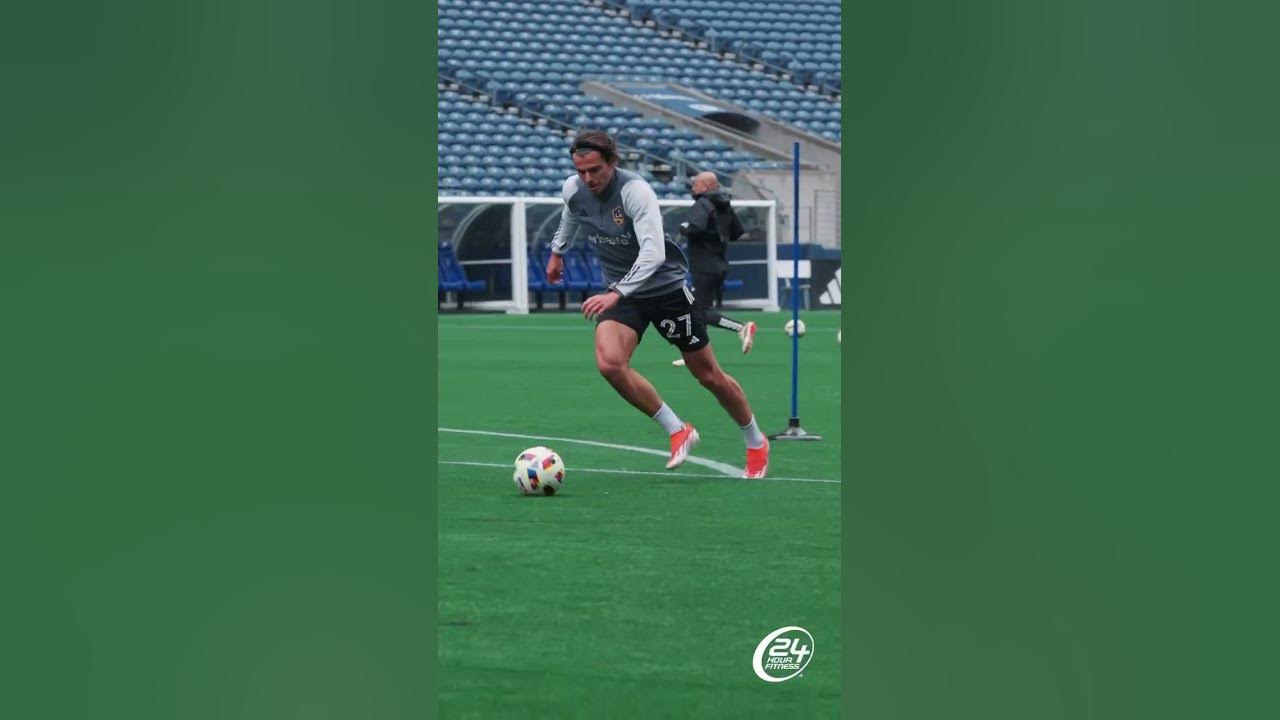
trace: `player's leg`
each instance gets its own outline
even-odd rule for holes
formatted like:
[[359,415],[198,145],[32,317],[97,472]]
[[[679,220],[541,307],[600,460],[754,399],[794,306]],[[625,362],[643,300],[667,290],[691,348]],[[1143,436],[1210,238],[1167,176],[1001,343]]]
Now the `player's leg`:
[[[644,330],[643,316],[637,313],[632,315],[624,311],[619,319],[602,319],[597,326],[595,337],[596,363],[600,373],[618,393],[632,405],[658,423],[669,436],[672,451],[666,468],[674,468],[682,464],[699,438],[695,429],[683,421],[661,398],[650,382],[630,366],[630,360]],[[639,323],[639,332],[632,326]]]
[[713,394],[741,429],[747,449],[747,466],[743,476],[750,478],[763,478],[767,470],[769,448],[767,440],[759,428],[745,393],[735,379],[720,368],[711,347],[707,346],[697,350],[683,352],[683,357],[690,372],[703,386]]
[[747,468],[744,477],[763,477],[767,466],[768,444],[756,423],[745,394],[736,380],[721,370],[711,348],[706,325],[701,315],[693,305],[693,296],[686,288],[659,298],[655,298],[650,306],[651,320],[667,341],[678,348],[690,371],[699,382],[713,394],[742,430],[747,446]]
[[[720,274],[704,273],[692,273],[691,277],[693,284],[692,290],[693,294],[692,302],[695,309],[701,316],[706,324],[711,324],[708,313],[714,311],[714,298],[718,282],[722,283],[723,278]],[[673,361],[672,365],[678,367],[685,367],[685,359],[681,357]]]
[[640,336],[634,329],[619,321],[606,319],[598,323],[595,334],[595,357],[598,371],[622,397],[639,410],[652,417],[659,409],[663,403],[657,392],[646,379],[629,366],[630,360],[639,342]]
[[721,369],[710,346],[705,346],[698,350],[682,352],[687,368],[699,383],[716,397],[719,402],[740,427],[750,424],[753,415],[749,402],[744,392],[735,379]]

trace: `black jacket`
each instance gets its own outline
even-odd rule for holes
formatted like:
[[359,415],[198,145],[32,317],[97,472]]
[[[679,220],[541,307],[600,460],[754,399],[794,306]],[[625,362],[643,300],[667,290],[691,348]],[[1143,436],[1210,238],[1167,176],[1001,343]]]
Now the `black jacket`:
[[680,232],[688,238],[687,253],[692,273],[727,273],[729,266],[725,254],[728,243],[740,239],[745,233],[742,223],[731,207],[730,196],[718,190],[709,193],[694,195],[695,201],[688,223],[682,224]]

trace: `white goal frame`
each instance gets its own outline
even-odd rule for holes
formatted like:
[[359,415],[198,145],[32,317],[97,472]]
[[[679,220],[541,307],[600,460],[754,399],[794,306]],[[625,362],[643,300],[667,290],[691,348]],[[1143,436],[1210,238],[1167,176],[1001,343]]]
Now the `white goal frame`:
[[[529,291],[519,292],[518,288],[528,288],[526,208],[531,205],[564,205],[561,199],[524,196],[448,196],[438,195],[438,205],[487,204],[509,204],[511,208],[511,258],[511,283],[514,297],[510,300],[498,300],[468,301],[467,305],[478,310],[503,311],[512,314],[529,314]],[[750,265],[767,264],[767,297],[723,301],[726,307],[778,312],[777,243],[777,202],[770,200],[733,200],[733,206],[740,208],[768,208],[765,259],[734,261],[730,265]],[[691,207],[695,202],[691,199],[659,199],[659,207]],[[478,261],[461,262],[465,267]],[[494,260],[477,262],[491,264]]]

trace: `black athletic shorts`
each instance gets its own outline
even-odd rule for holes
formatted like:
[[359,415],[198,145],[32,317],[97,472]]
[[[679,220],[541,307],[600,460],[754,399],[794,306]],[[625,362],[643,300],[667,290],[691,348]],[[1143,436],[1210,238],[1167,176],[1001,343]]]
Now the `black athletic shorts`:
[[598,321],[611,320],[619,322],[631,328],[642,338],[647,327],[652,324],[668,342],[684,352],[692,352],[710,344],[702,313],[695,309],[692,292],[683,287],[673,292],[658,296],[642,298],[623,298],[609,310],[599,316]]

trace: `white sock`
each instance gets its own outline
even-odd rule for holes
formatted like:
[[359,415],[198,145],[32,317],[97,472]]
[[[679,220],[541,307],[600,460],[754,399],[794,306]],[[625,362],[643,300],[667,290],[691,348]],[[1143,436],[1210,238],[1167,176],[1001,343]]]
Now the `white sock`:
[[664,402],[657,413],[651,417],[666,431],[668,435],[673,435],[682,428],[684,424],[670,407]]
[[742,324],[725,317],[721,316],[717,323],[721,327],[736,332],[740,332],[745,326]]
[[753,415],[749,424],[741,427],[746,444],[749,449],[758,449],[764,447],[766,441],[765,437],[760,430]]

